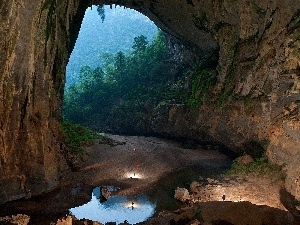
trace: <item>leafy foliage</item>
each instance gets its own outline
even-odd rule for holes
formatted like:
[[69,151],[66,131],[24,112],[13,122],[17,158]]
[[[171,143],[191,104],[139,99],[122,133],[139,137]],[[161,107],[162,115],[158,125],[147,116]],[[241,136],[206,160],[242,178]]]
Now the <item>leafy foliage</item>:
[[90,144],[94,142],[95,138],[99,137],[99,134],[96,133],[78,124],[74,124],[67,122],[65,122],[61,124],[62,129],[65,143],[69,149],[73,151],[74,154],[80,156],[84,156],[86,153],[83,147],[84,146]]
[[217,80],[215,70],[211,69],[204,69],[200,70],[196,70],[195,74],[196,74],[194,78],[192,80],[192,88],[191,93],[188,100],[188,104],[193,108],[199,107],[201,105],[205,102],[208,98],[209,89],[215,85]]
[[225,175],[236,175],[240,174],[245,175],[249,174],[266,175],[271,175],[275,178],[281,178],[282,174],[280,167],[276,165],[272,164],[269,163],[266,155],[262,156],[262,157],[255,159],[255,161],[246,165],[239,163],[236,159],[233,163],[231,167],[226,173]]

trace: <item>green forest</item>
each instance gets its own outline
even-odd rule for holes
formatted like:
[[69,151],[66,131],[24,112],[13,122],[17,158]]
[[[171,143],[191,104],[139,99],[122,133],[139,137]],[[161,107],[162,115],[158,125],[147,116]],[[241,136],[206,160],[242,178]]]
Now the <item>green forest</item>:
[[115,54],[107,53],[102,55],[104,64],[94,69],[88,66],[82,67],[80,73],[80,82],[73,84],[65,91],[64,104],[64,120],[69,122],[82,124],[96,131],[107,132],[111,131],[123,133],[136,133],[137,127],[144,127],[145,131],[147,130],[148,120],[155,107],[159,102],[166,101],[174,101],[179,102],[184,100],[184,93],[183,82],[179,79],[174,82],[174,76],[169,72],[173,66],[165,43],[165,35],[159,30],[154,40],[150,44],[145,36],[141,35],[134,38],[131,51],[127,53],[120,51]]

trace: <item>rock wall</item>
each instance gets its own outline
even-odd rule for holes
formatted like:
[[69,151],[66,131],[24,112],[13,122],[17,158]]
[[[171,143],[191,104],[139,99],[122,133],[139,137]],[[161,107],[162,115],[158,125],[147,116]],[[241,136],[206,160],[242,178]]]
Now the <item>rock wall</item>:
[[218,84],[210,90],[210,96],[199,109],[192,109],[183,105],[158,105],[156,117],[153,122],[153,129],[158,132],[180,137],[188,137],[202,141],[212,141],[221,143],[238,153],[258,151],[266,151],[270,161],[283,166],[287,174],[286,183],[287,190],[300,199],[300,160],[299,156],[300,150],[300,119],[300,89],[299,80],[300,76],[299,63],[300,51],[299,47],[300,11],[298,3],[274,1],[224,1],[188,1],[194,4],[185,7],[195,10],[192,16],[197,27],[211,34],[219,45]]
[[212,98],[198,109],[191,109],[181,105],[161,105],[164,113],[158,113],[153,123],[153,129],[159,133],[217,141],[236,151],[258,147],[265,148],[271,161],[284,166],[287,172],[286,189],[300,199],[300,154],[299,142],[300,132],[299,109],[300,75],[299,58],[300,2],[289,0],[284,1],[274,0],[212,0],[208,1],[190,0],[109,0],[105,1],[55,0],[8,0],[0,2],[0,100],[0,203],[33,194],[37,194],[55,188],[59,182],[59,175],[65,164],[62,158],[62,138],[59,126],[61,115],[61,104],[65,75],[65,67],[78,33],[85,9],[89,5],[99,3],[118,4],[135,9],[145,14],[164,30],[185,43],[198,54],[205,56],[218,53],[218,84],[211,90]]
[[57,187],[61,170],[66,167],[61,153],[62,147],[62,137],[59,122],[61,118],[61,103],[64,84],[65,67],[70,53],[70,40],[73,38],[70,33],[71,28],[75,34],[79,30],[79,26],[72,21],[76,14],[84,15],[85,7],[79,9],[79,1],[0,1],[0,47],[1,51],[0,64],[0,162],[0,203],[10,200],[41,193]]

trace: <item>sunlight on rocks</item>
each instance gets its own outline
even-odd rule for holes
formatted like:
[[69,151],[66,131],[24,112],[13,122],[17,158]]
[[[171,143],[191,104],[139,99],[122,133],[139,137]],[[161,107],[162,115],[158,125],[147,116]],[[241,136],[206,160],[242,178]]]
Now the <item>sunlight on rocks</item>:
[[[198,182],[195,181],[191,183],[189,193],[185,193],[186,198],[185,196],[184,200],[176,198],[176,194],[178,195],[181,193],[176,193],[177,192],[182,189],[178,188],[175,192],[175,196],[175,198],[185,202],[187,201],[191,203],[201,202],[216,201],[238,202],[242,202],[246,201],[256,205],[265,205],[279,209],[286,210],[281,203],[279,194],[280,184],[276,182],[272,182],[266,178],[260,177],[256,177],[248,176],[247,178],[241,177],[229,177],[222,180],[218,180],[209,178]],[[269,195],[270,190],[273,190],[272,195]]]

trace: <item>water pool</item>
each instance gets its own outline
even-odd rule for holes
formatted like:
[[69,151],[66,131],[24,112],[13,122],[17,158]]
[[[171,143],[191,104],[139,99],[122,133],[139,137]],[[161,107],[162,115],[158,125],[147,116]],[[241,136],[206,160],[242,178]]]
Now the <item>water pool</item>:
[[[81,206],[72,208],[69,210],[71,214],[75,216],[79,219],[87,219],[104,223],[110,222],[123,223],[124,221],[128,221],[128,223],[133,224],[144,221],[151,217],[155,212],[156,205],[150,202],[148,196],[144,194],[141,194],[133,196],[111,196],[108,200],[104,202],[100,201],[100,187],[93,188],[92,196],[91,200],[87,203]],[[117,189],[114,187],[108,187],[113,192]]]

